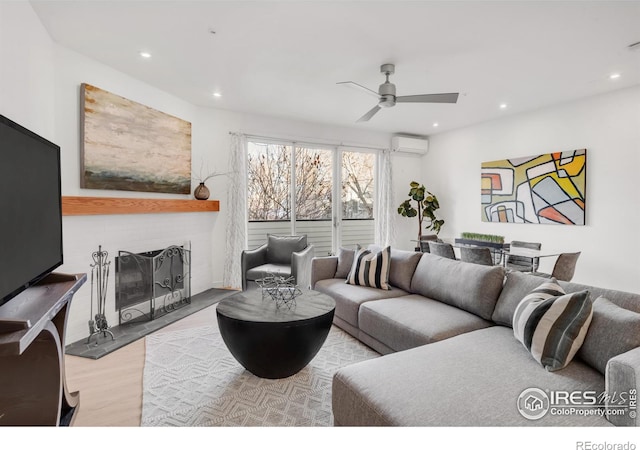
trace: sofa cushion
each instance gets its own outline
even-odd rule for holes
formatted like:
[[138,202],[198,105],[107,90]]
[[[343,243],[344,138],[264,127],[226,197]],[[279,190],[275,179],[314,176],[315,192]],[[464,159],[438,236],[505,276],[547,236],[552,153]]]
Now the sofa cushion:
[[304,250],[307,246],[307,235],[293,236],[284,236],[269,234],[267,237],[267,262],[275,264],[291,264],[292,259],[291,258],[292,253]]
[[[414,273],[422,255],[420,252],[402,250],[391,248],[391,260],[389,278],[390,284],[406,291],[411,291],[411,283]],[[376,244],[369,244],[368,249],[373,252],[378,252],[384,248]]]
[[475,315],[444,303],[413,294],[398,298],[386,299],[367,302],[361,305],[359,313],[359,326],[362,331],[373,337],[395,351],[400,351],[448,338],[471,331],[491,326],[491,323]]
[[338,263],[335,275],[335,278],[339,278],[346,279],[352,267],[355,253],[355,252],[361,248],[358,245],[357,249],[349,249],[342,247],[339,248],[337,256],[338,258]]
[[288,264],[264,264],[251,269],[246,272],[246,279],[254,281],[262,278],[269,274],[273,274],[287,278],[291,276],[291,266]]
[[423,253],[418,264],[411,282],[411,292],[446,303],[477,315],[485,319],[490,320],[503,283],[504,275],[504,269],[500,266],[487,266],[447,259],[428,253]]
[[559,281],[559,285],[568,293],[584,290],[589,290],[593,299],[596,299],[601,296],[606,298],[611,302],[623,308],[631,311],[640,312],[640,293],[633,293],[585,285],[576,283]]
[[593,318],[583,344],[578,353],[579,357],[603,374],[605,373],[607,362],[612,358],[640,346],[640,314],[620,307],[601,296],[596,299],[593,304]]
[[518,397],[526,388],[537,387],[543,390],[604,392],[604,376],[576,358],[561,372],[546,372],[513,336],[513,331],[507,327],[493,326],[401,352],[349,365],[338,370],[334,376],[332,394],[335,423],[344,426],[370,425],[375,426],[600,426],[612,425],[603,417],[598,415],[547,415],[536,421],[525,419],[517,410]]
[[492,319],[495,323],[511,327],[513,326],[513,316],[516,308],[522,299],[542,283],[549,280],[548,278],[517,272],[508,272],[502,289],[493,312]]
[[422,254],[414,251],[409,251],[394,249],[392,247],[391,252],[389,279],[390,284],[406,291],[410,291],[412,277],[421,258]]
[[358,327],[358,311],[361,304],[368,301],[386,298],[400,297],[408,294],[406,291],[393,287],[389,290],[378,289],[369,287],[346,284],[344,279],[333,279],[318,280],[313,289],[333,297],[336,303],[335,315],[355,327]]
[[583,343],[592,318],[592,302],[587,291],[565,294],[563,289],[558,285],[556,280],[552,279],[536,288],[521,301],[514,314],[513,325],[514,335],[546,370],[553,371],[562,369],[571,361]]
[[373,287],[380,289],[389,290],[390,251],[390,247],[386,247],[379,252],[372,252],[367,249],[360,249],[355,253],[353,263],[350,271],[345,282],[352,285]]
[[[616,412],[616,414],[611,414],[609,420],[614,424],[618,426],[640,426],[640,418],[637,417],[637,393],[640,388],[640,348],[636,348],[614,357],[607,362],[605,375],[606,389],[609,396],[606,400],[607,413]],[[632,397],[628,394],[624,400],[619,393],[631,393],[635,392],[636,396]],[[620,414],[620,406],[629,406]]]
[[[510,272],[506,274],[506,279],[502,290],[496,305],[492,320],[500,325],[512,326],[513,313],[519,303],[525,295],[537,286],[548,279],[530,274],[518,272]],[[596,299],[601,296],[605,297],[614,304],[631,311],[640,312],[640,294],[609,289],[569,282],[559,281],[558,284],[568,293],[589,290],[592,298]]]

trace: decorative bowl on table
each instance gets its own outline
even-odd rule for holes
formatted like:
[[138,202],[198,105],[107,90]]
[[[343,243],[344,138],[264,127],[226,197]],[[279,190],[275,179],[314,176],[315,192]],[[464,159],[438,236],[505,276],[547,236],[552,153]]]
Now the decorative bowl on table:
[[294,277],[292,276],[286,278],[280,275],[267,273],[263,278],[256,280],[256,283],[261,287],[263,300],[266,298],[270,298],[276,303],[276,307],[278,308],[284,305],[290,308],[295,305],[295,298],[303,293],[294,282]]

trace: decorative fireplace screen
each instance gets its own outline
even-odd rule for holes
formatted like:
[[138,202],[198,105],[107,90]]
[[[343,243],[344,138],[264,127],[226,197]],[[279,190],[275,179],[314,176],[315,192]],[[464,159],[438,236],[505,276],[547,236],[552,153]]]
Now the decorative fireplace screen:
[[186,305],[191,302],[190,281],[190,270],[191,260],[190,251],[181,246],[171,246],[164,249],[140,253],[133,253],[126,251],[120,251],[115,259],[116,308],[119,315],[119,323],[134,322],[152,320]]

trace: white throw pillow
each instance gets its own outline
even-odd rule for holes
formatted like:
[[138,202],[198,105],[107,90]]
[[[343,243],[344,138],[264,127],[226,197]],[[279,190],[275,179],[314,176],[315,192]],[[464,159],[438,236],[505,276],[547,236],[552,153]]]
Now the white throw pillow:
[[353,263],[346,280],[347,284],[366,286],[372,287],[380,289],[390,290],[389,282],[390,256],[390,248],[389,246],[378,252],[374,253],[367,249],[360,249],[355,253]]
[[565,294],[564,290],[558,285],[556,280],[552,279],[533,290],[520,302],[515,311],[513,319],[513,328],[516,339],[522,343],[536,360],[548,371],[555,371],[566,367],[571,361],[583,343],[592,319],[593,307],[589,294],[586,290],[569,294]]

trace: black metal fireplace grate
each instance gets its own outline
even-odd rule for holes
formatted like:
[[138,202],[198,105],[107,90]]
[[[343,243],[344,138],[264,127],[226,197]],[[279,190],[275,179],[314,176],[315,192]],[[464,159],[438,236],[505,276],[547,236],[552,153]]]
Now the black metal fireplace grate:
[[189,304],[191,300],[190,281],[191,251],[181,246],[172,245],[164,249],[138,253],[120,251],[115,259],[115,274],[116,306],[120,324],[128,322],[153,320],[163,315]]

